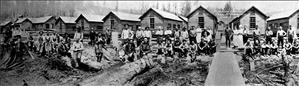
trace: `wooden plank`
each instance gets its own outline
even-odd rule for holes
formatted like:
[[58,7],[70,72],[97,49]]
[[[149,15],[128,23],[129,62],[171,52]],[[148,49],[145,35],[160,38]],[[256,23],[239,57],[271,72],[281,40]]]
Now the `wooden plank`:
[[205,85],[206,86],[245,86],[245,82],[241,74],[240,68],[239,67],[238,62],[235,57],[235,55],[231,52],[218,52],[215,56],[210,67],[209,73],[206,80]]

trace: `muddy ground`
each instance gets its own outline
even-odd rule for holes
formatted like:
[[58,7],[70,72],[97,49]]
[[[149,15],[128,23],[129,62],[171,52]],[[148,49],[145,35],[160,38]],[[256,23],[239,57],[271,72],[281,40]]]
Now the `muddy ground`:
[[[29,55],[26,56],[27,60],[23,64],[16,68],[7,70],[8,69],[1,69],[0,74],[1,78],[0,79],[1,86],[21,86],[26,83],[30,86],[75,86],[82,81],[93,77],[99,75],[108,70],[111,70],[119,68],[125,64],[121,62],[116,63],[104,69],[97,69],[91,68],[83,64],[79,69],[75,69],[68,66],[56,56],[54,55],[51,57],[40,57],[37,55],[33,55],[36,59],[30,59]],[[149,68],[144,70],[130,78],[124,85],[143,86],[166,86],[164,85],[173,86],[203,86],[206,77],[208,73],[208,67],[213,57],[206,56],[202,56],[197,59],[194,63],[187,63],[187,61],[183,59],[173,61],[173,59],[167,59],[167,64],[163,64],[158,60],[154,60],[156,64],[153,68]]]

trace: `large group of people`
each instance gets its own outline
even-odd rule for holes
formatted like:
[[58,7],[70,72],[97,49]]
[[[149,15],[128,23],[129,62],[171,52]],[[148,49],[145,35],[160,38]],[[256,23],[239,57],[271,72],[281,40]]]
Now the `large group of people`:
[[[290,55],[290,56],[299,54],[299,40],[297,37],[295,29],[293,29],[290,25],[287,30],[283,30],[282,26],[278,27],[277,26],[277,30],[275,33],[269,26],[266,30],[264,35],[262,35],[259,31],[258,26],[250,33],[249,29],[245,26],[240,25],[238,29],[233,30],[229,28],[226,28],[225,31],[226,43],[228,47],[237,48],[244,48],[244,52],[246,56],[252,57],[259,56],[269,57],[272,55]],[[230,46],[230,40],[234,46]]]
[[[95,54],[99,63],[104,59],[109,61],[112,59],[104,55],[104,51],[107,50],[108,46],[113,48],[117,53],[116,57],[120,57],[122,61],[127,62],[131,62],[149,55],[149,54],[154,55],[163,60],[160,61],[165,62],[165,58],[171,58],[175,59],[180,57],[181,58],[189,59],[191,62],[195,60],[197,56],[209,55],[213,55],[216,51],[215,33],[210,27],[202,28],[197,28],[193,27],[187,28],[174,28],[173,30],[169,28],[165,29],[161,27],[153,29],[146,27],[144,29],[139,27],[135,32],[127,26],[125,26],[118,37],[121,42],[119,46],[115,46],[113,47],[111,31],[106,31],[98,33],[92,29],[89,34],[88,33],[90,42],[86,45],[94,47]],[[240,26],[238,29],[234,30],[227,28],[224,33],[226,39],[226,43],[228,47],[237,48],[244,48],[244,54],[251,57],[264,55],[263,56],[277,55],[279,54],[294,55],[299,54],[298,50],[299,48],[299,41],[295,33],[291,28],[286,31],[282,30],[282,27],[279,27],[278,31],[274,34],[273,30],[267,29],[264,36],[260,35],[259,30],[257,29],[253,31],[252,35],[248,34],[249,30],[246,30],[246,26]],[[75,65],[74,67],[78,67],[77,59],[81,56],[85,46],[83,42],[85,38],[83,32],[78,29],[72,38],[68,33],[63,34],[59,34],[52,31],[44,31],[39,32],[37,37],[30,36],[26,42],[29,50],[35,52],[41,56],[45,56],[45,57],[58,54],[57,55],[70,57],[74,61]],[[12,35],[5,36],[7,42],[7,37],[12,37]],[[21,38],[20,35],[15,36],[15,38]],[[234,44],[231,47],[230,44]]]
[[[216,52],[216,44],[214,38],[214,34],[211,28],[199,28],[195,29],[194,27],[189,28],[191,29],[183,28],[177,28],[173,30],[169,28],[165,29],[165,30],[160,27],[157,28],[153,31],[149,29],[149,26],[144,29],[139,28],[137,31],[131,31],[133,30],[127,28],[123,29],[122,34],[121,32],[121,37],[124,41],[121,46],[119,55],[124,58],[125,56],[124,61],[133,61],[137,59],[147,55],[150,53],[152,53],[158,56],[159,59],[160,57],[164,63],[166,57],[176,58],[179,57],[189,59],[193,61],[195,60],[198,55],[214,55],[212,54]],[[155,46],[158,49],[154,49]]]

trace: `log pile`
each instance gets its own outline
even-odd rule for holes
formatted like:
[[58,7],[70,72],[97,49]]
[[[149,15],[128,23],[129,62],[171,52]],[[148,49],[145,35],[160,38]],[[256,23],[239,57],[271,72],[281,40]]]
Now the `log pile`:
[[80,86],[115,86],[121,86],[123,85],[135,76],[142,72],[143,71],[151,68],[154,67],[155,64],[153,62],[151,58],[143,58],[134,62],[128,63],[124,65],[119,68],[114,69],[110,69],[106,71],[105,71],[100,75],[93,77],[89,79],[87,79],[77,84]]

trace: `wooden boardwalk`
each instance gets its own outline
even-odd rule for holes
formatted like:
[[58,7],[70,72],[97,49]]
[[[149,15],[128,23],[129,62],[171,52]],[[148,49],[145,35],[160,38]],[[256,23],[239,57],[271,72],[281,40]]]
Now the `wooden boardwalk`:
[[[221,43],[222,43],[220,48],[213,59],[212,63],[209,70],[209,73],[205,82],[205,86],[245,86],[245,83],[243,77],[242,77],[238,62],[236,58],[235,54],[233,54],[233,51],[235,50],[228,50],[224,49],[223,44],[223,38]],[[225,43],[224,45],[225,46]]]

